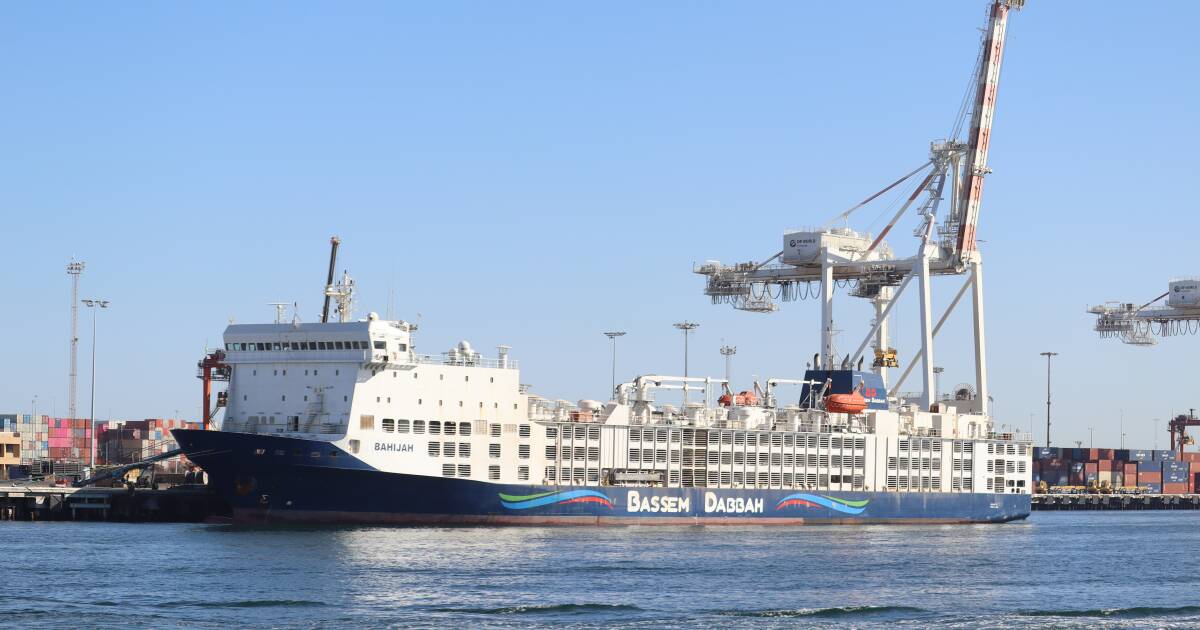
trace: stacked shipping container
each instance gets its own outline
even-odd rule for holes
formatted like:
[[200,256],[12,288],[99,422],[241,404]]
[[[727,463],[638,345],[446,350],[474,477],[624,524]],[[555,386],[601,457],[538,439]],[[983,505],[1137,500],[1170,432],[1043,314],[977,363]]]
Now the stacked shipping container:
[[1181,460],[1174,450],[1141,450],[1040,447],[1035,450],[1033,478],[1035,484],[1043,481],[1050,487],[1063,486],[1124,488],[1137,487],[1152,493],[1179,494],[1200,493],[1200,453],[1185,453]]
[[[92,434],[91,423],[85,419],[52,418],[44,415],[33,416],[29,414],[0,414],[0,430],[20,433],[22,464],[29,464],[41,461],[88,463]],[[199,423],[175,419],[148,419],[136,421],[96,421],[96,464],[131,462],[176,448],[169,430],[176,428],[201,428]],[[137,459],[129,459],[136,454]]]
[[[201,424],[177,419],[147,419],[144,420],[105,424],[102,431],[98,431],[98,461],[103,463],[120,464],[136,462],[151,456],[169,451],[177,447],[169,432],[173,429],[178,428],[201,429]],[[174,462],[166,465],[169,470],[178,467]]]

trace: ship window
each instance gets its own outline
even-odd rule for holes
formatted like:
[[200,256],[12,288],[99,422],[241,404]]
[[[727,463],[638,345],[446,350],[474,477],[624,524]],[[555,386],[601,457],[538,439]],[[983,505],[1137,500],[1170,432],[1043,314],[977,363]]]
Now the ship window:
[[490,424],[489,427],[489,432],[490,436],[495,437],[500,437],[501,433],[501,425],[497,424]]
[[374,426],[374,415],[360,415],[360,429],[365,430],[373,430]]
[[452,422],[446,422],[444,426],[444,432],[443,430],[444,435],[456,435],[456,424]]
[[441,421],[429,421],[428,426],[430,435],[439,435],[441,432]]
[[553,466],[545,467],[545,480],[549,482],[550,481],[555,481],[557,469]]
[[501,444],[489,444],[489,457],[494,458],[501,458]]
[[471,473],[471,466],[468,464],[459,464],[457,468],[459,477],[470,477]]
[[463,436],[470,436],[472,433],[472,428],[471,423],[467,422],[462,422],[459,426],[459,434]]
[[380,340],[375,340],[373,343],[374,349],[386,350],[386,341]]
[[349,440],[348,444],[350,448],[351,452],[356,454],[359,452],[360,444],[359,440]]
[[413,433],[418,434],[423,434],[425,431],[425,420],[413,420]]
[[460,442],[458,446],[458,457],[470,457],[471,445],[469,442]]
[[556,427],[546,427],[546,437],[549,439],[556,439],[558,431]]
[[384,432],[389,433],[393,433],[395,430],[395,420],[393,419],[385,418],[381,420],[381,427]]
[[405,419],[397,419],[396,432],[398,433],[409,433],[409,420]]
[[490,465],[489,468],[488,476],[490,480],[500,480],[500,465]]
[[531,434],[531,430],[529,425],[524,424],[519,426],[519,437],[524,438],[529,438]]
[[521,459],[530,459],[530,446],[527,444],[523,444],[518,446],[518,457]]
[[403,352],[407,351],[407,345],[402,343],[401,343],[399,344],[398,345],[398,351]]
[[456,469],[454,464],[450,463],[448,464],[443,464],[442,475],[448,477],[454,477]]
[[440,442],[434,441],[430,441],[428,445],[428,455],[433,457],[439,456],[440,450]]
[[339,350],[343,350],[344,348],[344,343],[340,341],[336,341],[335,343],[334,341],[334,349]]
[[455,457],[455,442],[443,442],[443,456],[448,457]]
[[518,480],[525,481],[529,481],[529,466],[518,466]]
[[310,458],[317,459],[319,459],[321,455],[319,451],[311,451],[310,454]]

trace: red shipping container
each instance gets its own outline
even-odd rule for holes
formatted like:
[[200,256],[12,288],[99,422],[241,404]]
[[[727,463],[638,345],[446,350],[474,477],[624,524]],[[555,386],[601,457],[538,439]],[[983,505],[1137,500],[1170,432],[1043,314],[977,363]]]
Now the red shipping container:
[[1099,470],[1097,461],[1086,462],[1084,470],[1085,475],[1089,474],[1094,475],[1098,475]]
[[1183,455],[1183,460],[1193,463],[1200,463],[1200,451],[1196,452],[1185,452]]
[[1162,483],[1162,472],[1139,472],[1137,476],[1139,484],[1150,483]]
[[1124,476],[1127,478],[1136,478],[1138,472],[1138,468],[1137,464],[1126,463],[1123,468]]
[[1102,459],[1097,462],[1099,471],[1110,472],[1114,471],[1114,461],[1110,459]]
[[1189,483],[1165,483],[1163,486],[1163,494],[1189,494]]

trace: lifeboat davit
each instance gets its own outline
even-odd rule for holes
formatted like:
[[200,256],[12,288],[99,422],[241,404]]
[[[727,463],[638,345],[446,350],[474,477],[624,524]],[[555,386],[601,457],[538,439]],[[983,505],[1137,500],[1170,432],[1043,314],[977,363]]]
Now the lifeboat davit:
[[835,413],[857,414],[863,412],[867,407],[867,402],[863,396],[856,390],[848,394],[833,394],[828,396],[825,400],[825,406],[827,411]]

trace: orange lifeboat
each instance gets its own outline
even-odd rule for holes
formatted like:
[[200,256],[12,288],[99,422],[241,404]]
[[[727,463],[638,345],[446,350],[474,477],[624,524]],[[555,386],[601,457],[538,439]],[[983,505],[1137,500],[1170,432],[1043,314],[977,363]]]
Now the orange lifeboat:
[[834,413],[858,414],[867,408],[867,403],[864,397],[860,394],[857,388],[849,394],[833,394],[828,396],[825,400],[825,406],[827,411]]
[[753,406],[757,405],[758,400],[757,396],[754,392],[746,390],[738,393],[734,395],[728,391],[718,398],[718,404],[725,407],[735,404],[739,406]]

